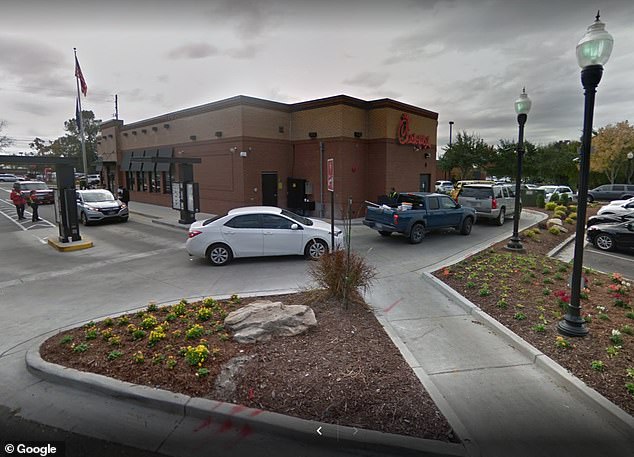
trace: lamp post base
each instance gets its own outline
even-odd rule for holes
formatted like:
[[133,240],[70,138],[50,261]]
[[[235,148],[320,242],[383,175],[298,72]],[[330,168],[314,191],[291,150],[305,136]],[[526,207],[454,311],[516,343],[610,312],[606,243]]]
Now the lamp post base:
[[582,337],[587,335],[589,331],[585,325],[585,321],[582,319],[577,320],[572,316],[566,315],[563,320],[559,321],[557,328],[560,333],[567,336],[576,337]]
[[514,237],[513,236],[507,244],[505,248],[507,250],[515,252],[525,252],[525,250],[519,238]]

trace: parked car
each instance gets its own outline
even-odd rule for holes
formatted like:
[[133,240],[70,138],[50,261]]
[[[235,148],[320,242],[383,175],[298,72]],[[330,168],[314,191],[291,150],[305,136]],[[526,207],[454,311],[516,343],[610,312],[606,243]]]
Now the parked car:
[[634,184],[607,184],[595,188],[588,191],[587,201],[591,202],[595,200],[622,200],[634,197]]
[[619,248],[634,248],[634,221],[627,221],[617,224],[602,224],[590,226],[587,231],[587,240],[592,243],[599,249],[605,251],[610,251]]
[[[186,249],[190,256],[206,257],[215,267],[228,264],[233,258],[290,255],[303,255],[309,259],[315,260],[333,249],[331,245],[331,224],[322,221],[301,216],[284,209],[268,206],[253,206],[232,209],[226,214],[202,221],[196,221],[190,226],[186,243]],[[343,247],[344,238],[342,230],[335,227],[335,249]]]
[[0,174],[0,182],[14,182],[18,181],[18,180],[17,176],[13,174],[1,173]]
[[29,196],[31,190],[36,190],[35,199],[39,205],[50,204],[54,204],[54,191],[47,186],[46,183],[39,181],[20,181],[20,190],[22,195],[26,198]]
[[604,206],[606,206],[621,205],[627,203],[634,202],[634,197],[624,200],[615,200],[611,201]]
[[101,181],[100,179],[100,175],[98,174],[91,174],[87,175],[87,183],[89,186],[92,185],[99,185]]
[[600,208],[597,212],[598,215],[621,215],[625,214],[634,213],[634,201],[629,201],[629,200],[623,203],[616,205],[606,205]]
[[634,221],[634,212],[626,213],[621,215],[607,214],[591,216],[587,222],[587,227],[600,224],[616,224],[628,221]]
[[503,225],[507,216],[513,216],[515,209],[515,201],[514,194],[509,185],[487,184],[468,184],[462,186],[457,200],[460,205],[475,209],[478,218],[482,218],[495,220],[497,225]]
[[80,190],[76,191],[78,216],[82,225],[88,225],[93,222],[97,222],[109,220],[118,220],[125,223],[128,219],[129,213],[127,205],[114,197],[114,196],[109,190]]
[[445,181],[441,180],[435,182],[435,192],[449,194],[454,188],[453,183],[450,181]]
[[545,203],[549,202],[553,194],[557,193],[560,197],[563,195],[567,195],[572,201],[576,201],[577,196],[572,190],[569,186],[553,185],[544,185],[537,188],[544,191],[544,199]]

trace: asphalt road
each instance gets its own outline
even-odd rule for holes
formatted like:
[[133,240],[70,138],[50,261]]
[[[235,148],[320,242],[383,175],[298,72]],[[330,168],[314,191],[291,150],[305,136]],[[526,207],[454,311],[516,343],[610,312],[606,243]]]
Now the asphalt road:
[[[46,237],[57,237],[52,205],[40,207],[40,216],[44,221],[34,224],[29,220],[17,223],[14,206],[8,201],[8,186],[0,186],[0,312],[3,317],[3,331],[0,335],[0,428],[2,441],[39,425],[57,437],[57,427],[74,432],[73,441],[81,442],[87,435],[101,438],[94,441],[95,448],[118,442],[125,443],[110,455],[125,455],[127,447],[144,447],[143,437],[126,432],[126,421],[136,424],[140,420],[149,420],[147,411],[141,408],[126,410],[126,417],[119,417],[121,400],[105,398],[97,411],[83,409],[84,395],[68,396],[69,389],[48,384],[27,373],[24,367],[24,354],[36,339],[92,319],[145,307],[150,301],[163,302],[195,297],[282,291],[306,287],[310,284],[308,270],[310,263],[300,257],[237,260],[225,267],[212,267],[203,259],[190,259],[184,249],[185,232],[155,224],[141,216],[133,214],[128,223],[111,223],[81,228],[82,237],[94,241],[94,247],[86,250],[61,253],[46,245]],[[364,255],[378,270],[377,288],[392,278],[411,273],[439,268],[458,256],[480,250],[501,236],[508,236],[513,228],[509,220],[502,228],[486,223],[477,223],[469,237],[453,233],[431,233],[420,245],[410,245],[404,237],[394,236],[386,239],[364,226],[353,226],[351,239],[354,250]],[[526,215],[522,224],[530,224],[534,216]],[[173,428],[174,424],[159,424],[154,427]],[[109,432],[120,422],[118,433]],[[69,398],[61,405],[58,398]]]

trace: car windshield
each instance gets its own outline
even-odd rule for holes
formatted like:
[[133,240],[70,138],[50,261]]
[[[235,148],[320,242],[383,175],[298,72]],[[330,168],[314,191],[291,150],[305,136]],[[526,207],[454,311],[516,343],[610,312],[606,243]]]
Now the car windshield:
[[313,223],[311,219],[296,214],[287,210],[283,209],[281,213],[283,215],[300,223],[304,225],[309,226],[313,225]]
[[83,198],[85,202],[106,202],[115,201],[114,197],[111,192],[105,191],[95,192],[86,193],[82,194]]
[[43,183],[21,183],[20,188],[22,191],[27,190],[48,190],[47,184]]

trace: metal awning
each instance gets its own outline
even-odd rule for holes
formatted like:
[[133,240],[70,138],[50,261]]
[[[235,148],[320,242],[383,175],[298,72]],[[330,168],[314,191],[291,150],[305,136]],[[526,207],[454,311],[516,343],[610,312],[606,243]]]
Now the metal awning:
[[[144,172],[154,172],[156,164],[152,162],[147,161],[143,161],[142,164],[141,170]],[[145,150],[144,158],[148,159],[152,157],[157,157],[158,151],[157,149],[148,149],[150,150]]]
[[[132,171],[141,171],[142,169],[142,161],[137,161],[131,160],[131,162],[129,170]],[[132,158],[143,158],[144,156],[144,151],[142,150],[132,151]]]
[[131,162],[132,152],[128,151],[129,152],[123,152],[121,166],[121,170],[125,172],[129,171],[130,169]]
[[[159,148],[157,157],[166,158],[172,158],[173,150],[172,148]],[[168,162],[156,162],[156,172],[169,172],[171,164]]]

